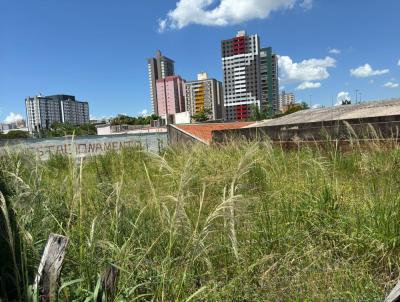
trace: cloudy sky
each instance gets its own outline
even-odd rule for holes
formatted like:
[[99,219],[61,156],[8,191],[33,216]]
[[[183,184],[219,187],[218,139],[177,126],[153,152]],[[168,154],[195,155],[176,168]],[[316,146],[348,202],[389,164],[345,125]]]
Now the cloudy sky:
[[25,115],[24,98],[40,93],[45,94],[67,93],[75,95],[79,100],[89,100],[91,115],[97,117],[124,113],[136,115],[150,110],[146,58],[154,55],[157,49],[175,60],[177,73],[188,80],[195,79],[197,72],[206,71],[213,77],[221,80],[220,41],[234,36],[238,30],[244,29],[251,34],[256,33],[260,35],[262,46],[271,46],[280,57],[280,73],[281,85],[287,91],[295,92],[298,100],[329,106],[344,98],[355,98],[355,90],[359,90],[363,100],[373,100],[400,96],[400,28],[398,24],[399,0],[364,1],[358,0],[131,0],[112,1],[108,0],[0,0],[0,121],[9,121]]

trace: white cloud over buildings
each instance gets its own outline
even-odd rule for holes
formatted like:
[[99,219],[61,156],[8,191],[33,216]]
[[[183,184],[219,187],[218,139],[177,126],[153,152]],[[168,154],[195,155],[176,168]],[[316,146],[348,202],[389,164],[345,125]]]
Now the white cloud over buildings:
[[4,121],[6,124],[10,124],[15,123],[19,121],[23,120],[23,116],[22,115],[17,113],[12,112],[8,114]]
[[298,90],[313,89],[321,87],[320,81],[327,79],[330,75],[327,68],[332,68],[336,67],[336,60],[330,57],[326,57],[322,59],[317,59],[315,58],[304,60],[300,62],[295,62],[288,56],[279,56],[279,64],[281,79],[282,83],[300,83],[296,89]]
[[342,102],[346,100],[351,100],[350,93],[345,91],[341,91],[343,92],[339,92],[337,96],[337,101],[335,105],[336,106],[342,105]]
[[293,9],[296,5],[303,9],[311,9],[314,0],[218,0],[180,0],[176,3],[176,7],[168,12],[166,17],[159,19],[159,31],[162,32],[167,29],[181,29],[191,24],[196,24],[212,26],[223,26],[237,24],[255,19],[267,19],[271,13],[275,11],[282,10]]
[[304,82],[302,83],[296,87],[296,90],[300,90],[313,89],[319,88],[321,87],[321,83],[317,82]]

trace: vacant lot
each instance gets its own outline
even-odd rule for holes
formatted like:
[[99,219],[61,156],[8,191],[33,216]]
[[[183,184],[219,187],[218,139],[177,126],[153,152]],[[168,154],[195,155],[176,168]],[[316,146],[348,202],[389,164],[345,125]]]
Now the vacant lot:
[[[340,154],[333,146],[330,151],[306,150],[285,152],[266,143],[254,144],[242,142],[221,147],[204,147],[169,149],[159,156],[135,148],[92,158],[80,163],[69,157],[55,157],[45,162],[38,161],[30,154],[9,154],[0,158],[0,188],[6,196],[9,212],[14,213],[19,237],[15,245],[19,265],[20,295],[24,296],[49,234],[58,233],[71,238],[62,273],[60,300],[65,301],[93,301],[100,274],[109,262],[120,269],[117,301],[377,301],[381,301],[400,275],[400,149],[383,150],[373,146],[367,151],[359,151],[355,146],[352,153]],[[11,266],[3,268],[2,279],[11,284],[17,273]]]

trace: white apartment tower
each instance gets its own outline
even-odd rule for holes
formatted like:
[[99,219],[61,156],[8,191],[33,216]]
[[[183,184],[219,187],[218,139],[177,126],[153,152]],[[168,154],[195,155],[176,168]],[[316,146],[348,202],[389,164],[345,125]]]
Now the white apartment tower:
[[287,93],[289,92],[282,91],[280,94],[280,103],[282,107],[289,106],[289,105],[293,105],[295,102],[295,97],[294,93]]
[[68,123],[74,125],[80,125],[89,123],[89,106],[87,102],[82,102],[76,101],[74,96],[64,95],[45,96],[39,95],[34,97],[27,97],[25,100],[27,119],[27,125],[30,132],[37,131],[43,129],[48,129],[55,123]]

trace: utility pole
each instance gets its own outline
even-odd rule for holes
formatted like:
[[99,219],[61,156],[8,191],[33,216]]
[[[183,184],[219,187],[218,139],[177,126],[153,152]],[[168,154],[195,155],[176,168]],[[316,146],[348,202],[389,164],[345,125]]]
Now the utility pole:
[[309,95],[309,106],[311,110],[312,107],[312,95]]
[[355,91],[356,95],[356,105],[358,102],[358,91],[360,90],[356,89]]

